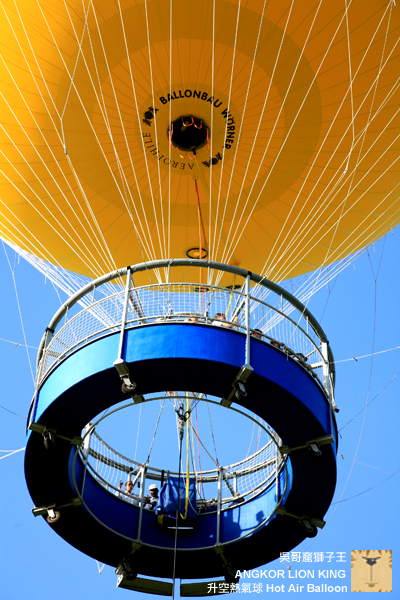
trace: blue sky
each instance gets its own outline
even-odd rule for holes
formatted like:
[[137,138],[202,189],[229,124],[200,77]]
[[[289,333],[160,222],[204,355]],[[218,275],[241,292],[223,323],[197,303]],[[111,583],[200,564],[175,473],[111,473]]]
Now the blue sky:
[[[399,313],[400,277],[399,273],[400,233],[398,228],[365,254],[310,300],[309,307],[328,335],[337,363],[336,401],[340,408],[338,423],[340,434],[337,489],[333,503],[326,517],[327,524],[318,537],[307,541],[292,551],[324,553],[326,568],[344,569],[347,576],[338,583],[348,586],[348,593],[338,593],[341,600],[350,597],[350,550],[393,550],[393,590],[399,590],[397,562],[400,548],[400,532],[398,510],[400,483],[400,469],[397,439],[400,391],[400,350],[393,350],[365,358],[360,357],[400,346],[400,320]],[[112,567],[105,566],[100,576],[95,561],[71,547],[54,533],[41,517],[34,518],[31,512],[33,505],[25,485],[22,451],[1,459],[2,492],[0,496],[1,565],[0,596],[2,600],[35,599],[53,597],[62,600],[73,597],[97,600],[144,597],[133,592],[116,589],[116,576]],[[60,305],[59,297],[50,282],[7,248],[8,262],[4,250],[0,246],[1,291],[0,364],[1,372],[0,449],[13,451],[25,447],[25,419],[33,392],[33,383],[28,357],[34,370],[37,346],[51,317]],[[272,593],[278,598],[310,598],[309,592],[266,592],[267,579],[245,579],[253,583],[263,583],[262,598]],[[295,562],[291,569],[319,569],[322,565],[315,563]],[[219,443],[229,448],[230,432],[220,428]],[[278,560],[266,569],[286,569]],[[336,563],[337,553],[345,553],[346,562]],[[11,269],[15,271],[16,294]],[[24,332],[27,345],[32,347],[27,350],[24,346]],[[291,582],[285,578],[286,590]],[[329,555],[333,560],[328,566]],[[317,580],[305,582],[317,584]]]

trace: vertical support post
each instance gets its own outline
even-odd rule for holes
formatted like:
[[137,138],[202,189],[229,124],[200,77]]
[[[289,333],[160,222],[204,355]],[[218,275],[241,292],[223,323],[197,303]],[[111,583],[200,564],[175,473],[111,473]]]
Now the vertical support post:
[[30,423],[32,423],[35,419],[39,395],[38,391],[42,377],[42,373],[46,366],[46,351],[54,335],[54,329],[50,329],[50,327],[46,327],[41,345],[42,349],[38,354],[36,361],[36,370],[35,393],[35,398],[32,409]]
[[219,466],[218,469],[218,484],[217,507],[217,520],[216,541],[216,545],[220,544],[220,531],[221,527],[220,524],[221,514],[222,480],[222,470]]
[[321,349],[323,360],[323,381],[325,390],[329,399],[330,404],[333,405],[334,403],[332,384],[330,373],[329,361],[328,350],[328,342],[321,342]]
[[54,329],[46,328],[45,333],[45,338],[43,347],[43,351],[45,351],[49,345],[54,335]]
[[279,476],[280,468],[282,461],[282,456],[279,449],[282,445],[282,441],[280,437],[275,433],[273,437],[274,442],[276,447],[276,473],[275,477],[276,481],[276,505],[280,500],[281,493],[280,488],[280,483]]
[[37,374],[36,379],[38,385],[40,384],[41,376],[46,360],[46,351],[52,340],[54,335],[54,329],[46,328],[44,336],[43,347],[41,354],[38,354],[37,362],[36,367]]
[[250,273],[248,273],[246,277],[246,286],[245,309],[245,318],[246,332],[245,353],[245,364],[250,366],[250,306]]
[[83,496],[84,487],[86,478],[87,467],[89,458],[89,452],[91,436],[91,433],[85,434],[89,431],[93,424],[90,421],[85,427],[85,433],[82,451],[82,455],[84,467],[83,478],[82,482],[81,495]]
[[122,316],[121,325],[121,329],[119,345],[118,354],[118,359],[122,359],[122,354],[124,338],[126,322],[128,309],[129,299],[129,292],[131,281],[131,270],[128,266],[126,277],[126,282],[125,291],[123,312]]
[[276,456],[276,502],[277,504],[280,500],[280,492],[279,475],[280,461],[280,453],[277,447]]
[[136,541],[140,541],[141,536],[142,522],[143,518],[144,500],[145,485],[147,468],[147,464],[146,464],[142,466],[141,471],[141,485],[140,506],[140,510],[139,514],[138,527]]
[[29,418],[28,429],[30,428],[31,423],[33,423],[35,419],[37,406],[38,400],[38,389],[37,380],[35,383],[35,391],[32,409],[28,414]]

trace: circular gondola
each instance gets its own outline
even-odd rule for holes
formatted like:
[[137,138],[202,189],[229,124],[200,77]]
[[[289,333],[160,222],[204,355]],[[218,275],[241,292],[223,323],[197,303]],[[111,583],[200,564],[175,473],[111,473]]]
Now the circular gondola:
[[[181,259],[136,265],[113,273],[87,285],[58,311],[47,329],[39,351],[37,392],[31,405],[25,467],[28,488],[36,506],[33,513],[44,516],[55,531],[73,546],[102,562],[115,566],[124,585],[138,589],[136,576],[195,579],[225,576],[226,581],[235,580],[233,574],[267,563],[300,543],[305,537],[315,535],[330,504],[335,489],[337,436],[334,412],[332,357],[325,333],[305,307],[282,288],[239,268],[202,260]],[[161,464],[155,472],[147,463],[131,468],[141,483],[142,494],[133,505],[103,480],[89,465],[90,445],[98,415],[125,400],[129,405],[147,402],[168,390],[185,390],[206,396],[208,402],[220,403],[226,411],[234,410],[262,418],[270,428],[269,433],[275,454],[272,473],[264,485],[250,491],[237,504],[231,483],[227,485],[233,495],[229,504],[218,495],[215,506],[206,508],[194,500],[194,517],[190,527],[177,522],[165,528],[152,510],[146,509],[143,495],[146,484],[160,480]],[[201,267],[204,271],[232,273],[244,283],[237,289],[179,282],[135,287],[135,274],[165,266],[171,272],[180,267]],[[229,300],[232,308],[225,328],[214,317],[215,307],[226,306]],[[283,319],[288,323],[287,338],[277,340],[276,328]],[[261,329],[255,327],[255,306],[266,309]],[[286,302],[298,315],[290,318],[273,301]],[[315,373],[307,365],[304,353],[296,353],[293,346],[300,346],[315,362]],[[106,306],[118,306],[117,317],[106,323]],[[90,297],[89,305],[74,315],[76,301]],[[218,484],[232,476],[222,467],[215,476]],[[185,498],[185,476],[181,473],[180,494],[178,503]],[[112,281],[115,287],[102,297],[101,287]]]

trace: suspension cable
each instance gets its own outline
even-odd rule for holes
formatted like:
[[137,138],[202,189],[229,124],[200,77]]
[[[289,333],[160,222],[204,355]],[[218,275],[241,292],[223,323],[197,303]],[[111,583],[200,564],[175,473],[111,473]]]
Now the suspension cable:
[[152,441],[150,447],[147,459],[147,463],[149,463],[151,453],[153,445],[155,440],[156,434],[158,427],[162,411],[164,406],[165,398],[164,398],[161,405],[160,410],[155,428]]
[[184,433],[184,428],[187,416],[181,406],[180,409],[176,411],[178,416],[179,447],[179,457],[178,478],[177,501],[176,515],[175,526],[175,532],[174,553],[172,587],[172,599],[174,599],[175,593],[175,580],[176,568],[177,546],[178,525],[178,521],[180,500],[180,488],[181,468],[182,446],[183,439]]
[[210,426],[213,442],[216,460],[216,463],[219,467],[219,461],[218,461],[216,445],[214,435],[211,417],[208,404],[207,402],[207,407],[210,424]]
[[180,513],[183,520],[187,518],[189,498],[189,482],[190,478],[189,451],[189,420],[190,416],[189,405],[189,392],[186,392],[186,412],[185,416],[186,420],[186,438],[187,436],[186,443],[187,456],[186,465],[186,487],[185,489],[186,493],[185,504],[185,516]]

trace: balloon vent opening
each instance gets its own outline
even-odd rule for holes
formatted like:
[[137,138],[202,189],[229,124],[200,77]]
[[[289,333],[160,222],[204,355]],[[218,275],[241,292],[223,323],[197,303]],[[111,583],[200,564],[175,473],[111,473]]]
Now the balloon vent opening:
[[173,121],[168,132],[171,147],[175,147],[182,151],[189,152],[194,152],[199,149],[209,146],[209,129],[203,120],[195,118],[192,116],[181,116]]

